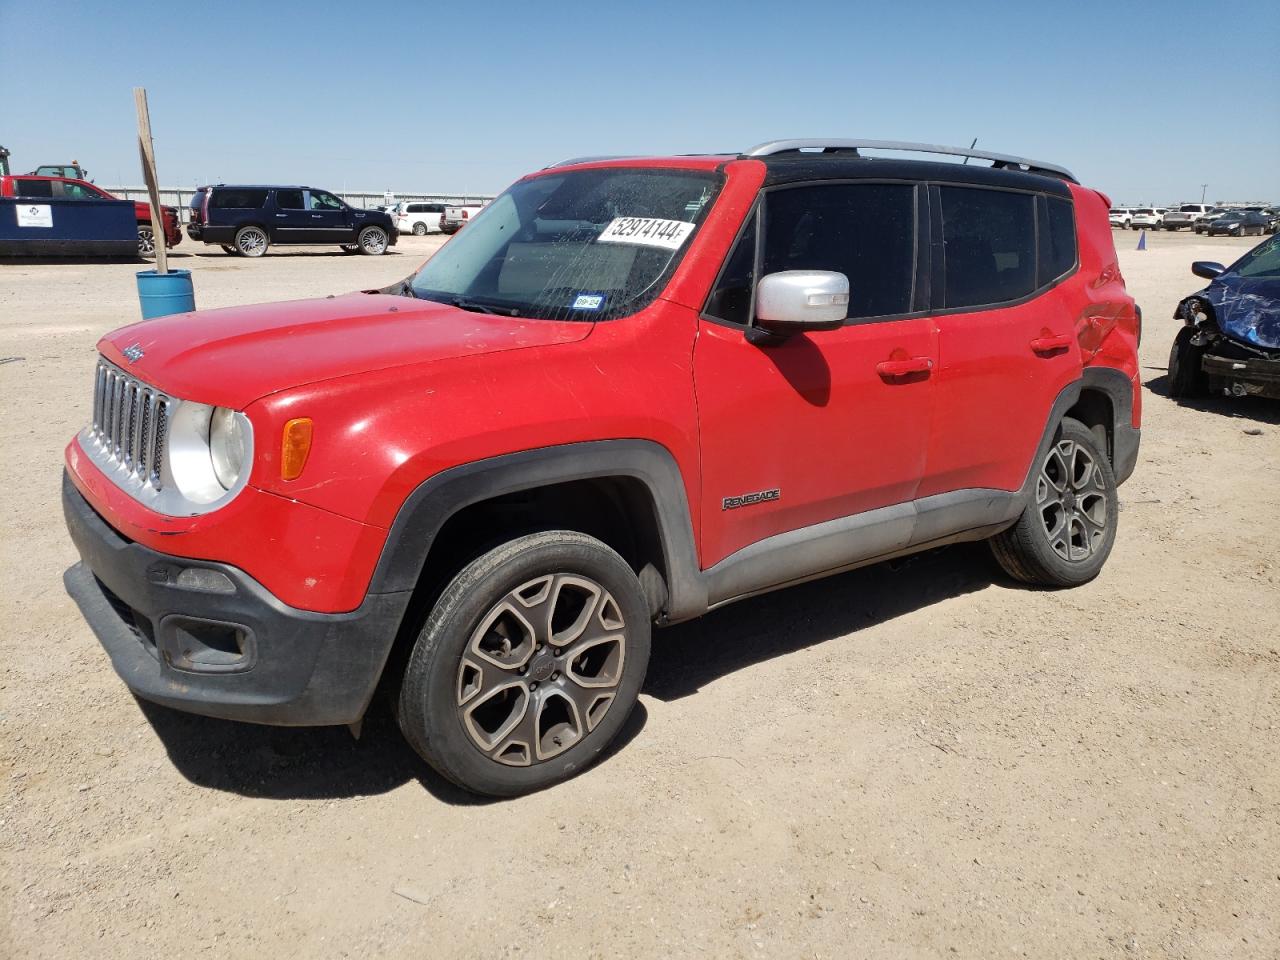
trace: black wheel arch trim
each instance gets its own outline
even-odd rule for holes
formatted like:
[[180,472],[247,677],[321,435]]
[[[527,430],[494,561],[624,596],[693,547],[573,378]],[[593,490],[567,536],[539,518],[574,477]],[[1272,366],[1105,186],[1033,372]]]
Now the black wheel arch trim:
[[370,593],[398,592],[415,588],[436,536],[450,517],[464,508],[503,495],[570,481],[624,477],[640,480],[652,497],[666,572],[667,619],[685,619],[707,610],[706,588],[700,576],[690,510],[681,474],[673,455],[657,442],[635,439],[578,442],[513,453],[458,466],[431,477],[415,488],[399,510],[372,578]]

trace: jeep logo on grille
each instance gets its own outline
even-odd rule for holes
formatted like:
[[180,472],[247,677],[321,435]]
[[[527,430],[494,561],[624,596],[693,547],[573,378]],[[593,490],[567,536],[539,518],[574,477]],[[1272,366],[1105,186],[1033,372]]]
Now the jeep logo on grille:
[[136,362],[144,356],[144,352],[139,343],[135,343],[123,349],[122,354],[131,364]]
[[723,498],[722,503],[722,510],[729,510],[764,502],[780,500],[780,488],[774,488],[767,490],[749,493],[743,495]]

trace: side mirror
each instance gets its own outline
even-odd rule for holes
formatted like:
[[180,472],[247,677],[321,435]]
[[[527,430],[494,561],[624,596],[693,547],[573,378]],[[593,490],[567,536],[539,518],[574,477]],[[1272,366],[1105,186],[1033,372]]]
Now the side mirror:
[[1203,278],[1211,280],[1216,278],[1226,272],[1226,267],[1220,263],[1204,261],[1197,261],[1192,263],[1191,270],[1193,274]]
[[756,299],[756,325],[770,333],[784,336],[807,331],[834,329],[842,325],[847,315],[849,299],[849,282],[845,275],[837,272],[809,270],[788,270],[767,275],[759,282]]

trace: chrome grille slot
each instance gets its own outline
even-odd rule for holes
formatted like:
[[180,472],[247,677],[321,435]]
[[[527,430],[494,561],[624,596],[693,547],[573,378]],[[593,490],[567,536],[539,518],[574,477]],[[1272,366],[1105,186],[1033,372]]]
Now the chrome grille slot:
[[158,491],[162,488],[164,456],[164,440],[171,403],[170,398],[104,360],[99,360],[95,376],[95,391],[92,422],[89,432],[98,449],[111,464],[121,468],[138,483]]

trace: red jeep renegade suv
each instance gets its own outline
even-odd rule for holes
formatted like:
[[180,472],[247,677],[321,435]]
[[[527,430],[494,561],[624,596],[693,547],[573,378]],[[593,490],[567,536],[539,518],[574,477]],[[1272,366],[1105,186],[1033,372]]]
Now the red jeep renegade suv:
[[[201,312],[127,326],[100,341],[92,422],[66,448],[65,515],[81,558],[64,580],[125,682],[138,696],[189,712],[275,724],[358,724],[382,675],[397,688],[399,720],[408,741],[442,774],[474,792],[515,795],[567,778],[596,759],[628,718],[646,673],[651,625],[686,620],[739,598],[942,544],[987,538],[1007,574],[1028,583],[1064,588],[1097,575],[1117,534],[1117,485],[1133,472],[1139,443],[1138,310],[1123,286],[1108,222],[1108,200],[1056,166],[996,154],[872,141],[783,141],[732,155],[570,161],[522,178],[412,276],[380,292]],[[965,154],[991,165],[863,156],[859,148]]]

